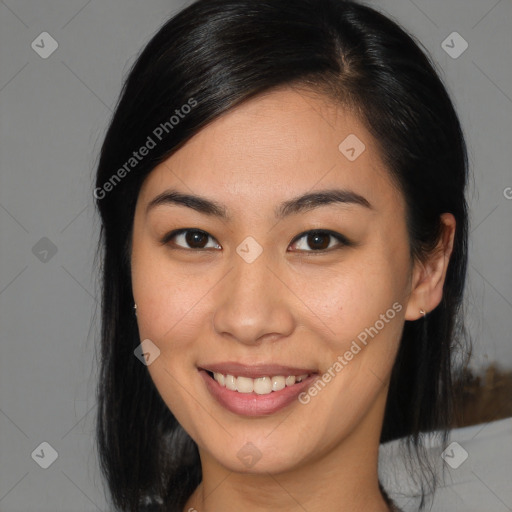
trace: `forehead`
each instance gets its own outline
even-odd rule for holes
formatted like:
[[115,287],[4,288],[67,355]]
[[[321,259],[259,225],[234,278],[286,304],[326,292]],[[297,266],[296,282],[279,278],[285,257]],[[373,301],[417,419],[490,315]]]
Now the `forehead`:
[[376,142],[358,118],[349,111],[326,97],[309,91],[287,88],[260,95],[225,113],[200,131],[166,161],[155,168],[145,181],[140,193],[141,198],[146,201],[170,187],[181,189],[185,192],[217,198],[235,210],[241,208],[241,204],[265,207],[297,194],[318,189],[342,187],[364,195],[374,205],[400,199],[387,171],[380,158]]

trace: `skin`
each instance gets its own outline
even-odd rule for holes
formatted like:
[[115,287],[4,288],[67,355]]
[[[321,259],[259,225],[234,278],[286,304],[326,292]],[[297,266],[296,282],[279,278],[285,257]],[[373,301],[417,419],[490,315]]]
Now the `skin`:
[[[385,511],[389,510],[378,488],[377,456],[389,379],[405,320],[419,320],[421,308],[428,312],[439,304],[453,241],[455,222],[451,214],[442,215],[445,228],[436,251],[423,263],[411,261],[403,195],[392,183],[372,136],[354,114],[320,95],[295,88],[281,88],[256,97],[212,122],[149,174],[140,191],[135,212],[132,252],[132,280],[141,340],[149,338],[162,352],[147,369],[164,401],[199,448],[204,479],[183,508],[200,511]],[[375,323],[396,302],[403,307],[323,389],[305,405],[296,401],[277,413],[263,417],[244,417],[228,411],[212,399],[196,367],[216,362],[235,361],[247,364],[272,363],[317,369],[321,376],[365,329]],[[371,208],[353,204],[329,204],[276,220],[274,210],[279,203],[304,193],[332,188],[348,189],[367,198]],[[221,202],[232,217],[229,222],[178,205],[166,204],[145,211],[151,199],[170,188]],[[330,248],[322,253],[298,234],[311,229],[328,229],[345,236],[355,244],[349,247],[328,236],[325,242]],[[210,235],[203,243],[207,249],[192,249],[181,235],[164,245],[159,242],[167,232],[179,228],[200,229]],[[355,161],[349,161],[337,147],[350,134],[355,134],[367,147]],[[264,249],[260,256],[248,264],[235,250],[250,235]],[[236,455],[249,441],[255,445],[262,457],[249,469]]]

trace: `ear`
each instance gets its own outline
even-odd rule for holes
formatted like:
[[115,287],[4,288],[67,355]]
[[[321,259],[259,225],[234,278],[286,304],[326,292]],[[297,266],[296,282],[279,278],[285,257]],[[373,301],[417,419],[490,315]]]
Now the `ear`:
[[445,213],[441,215],[442,231],[438,244],[432,253],[422,262],[415,262],[413,270],[412,285],[410,297],[407,305],[405,317],[406,320],[416,320],[422,317],[421,309],[427,313],[436,308],[442,300],[444,283],[451,254],[452,254],[456,223],[454,216],[450,213]]

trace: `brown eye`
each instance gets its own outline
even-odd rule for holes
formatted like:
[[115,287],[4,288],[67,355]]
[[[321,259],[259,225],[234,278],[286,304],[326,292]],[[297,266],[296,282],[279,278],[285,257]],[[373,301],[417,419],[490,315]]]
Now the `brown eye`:
[[329,247],[331,235],[320,233],[315,233],[307,235],[307,242],[309,246],[314,249],[318,249],[323,250]]
[[188,231],[185,235],[185,239],[186,243],[193,248],[204,248],[207,243],[208,239],[208,235],[202,232],[196,231]]
[[168,244],[172,241],[172,245],[185,249],[199,249],[197,250],[215,248],[221,248],[219,244],[214,244],[214,246],[207,247],[208,239],[215,240],[209,234],[203,231],[195,229],[178,229],[180,230],[175,230],[165,236],[161,244]]
[[[293,243],[299,251],[308,252],[320,252],[335,248],[352,245],[351,242],[342,235],[331,231],[323,230],[317,230],[313,231],[310,231],[303,233],[296,238]],[[306,241],[299,243],[300,240]]]

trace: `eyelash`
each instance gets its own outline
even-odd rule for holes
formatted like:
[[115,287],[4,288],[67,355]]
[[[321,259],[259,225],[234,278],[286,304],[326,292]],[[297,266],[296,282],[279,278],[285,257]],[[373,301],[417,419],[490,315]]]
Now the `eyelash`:
[[[326,253],[344,247],[351,247],[356,245],[344,236],[331,230],[316,229],[314,230],[304,231],[298,235],[292,240],[291,245],[308,235],[313,235],[330,236],[336,239],[340,244],[336,247],[329,247],[325,249],[317,250],[298,250],[298,252],[320,254]],[[195,233],[199,233],[207,236],[215,240],[214,238],[206,232],[198,229],[190,228],[184,228],[175,230],[168,233],[162,238],[161,243],[163,245],[169,245],[169,243],[174,237],[188,232]],[[211,249],[213,248],[189,248],[176,245],[172,249],[178,249],[197,252]]]

